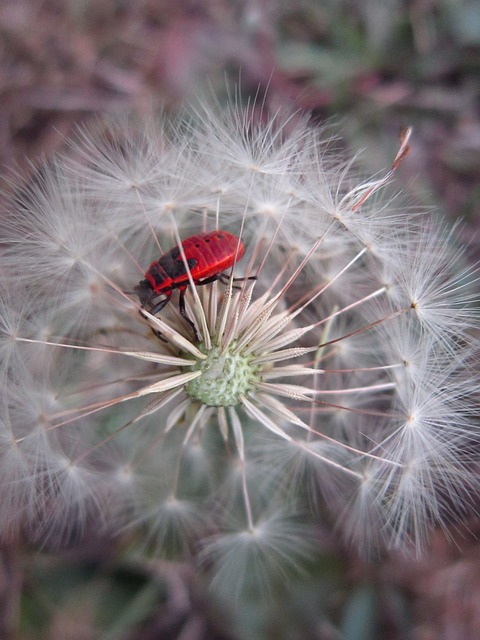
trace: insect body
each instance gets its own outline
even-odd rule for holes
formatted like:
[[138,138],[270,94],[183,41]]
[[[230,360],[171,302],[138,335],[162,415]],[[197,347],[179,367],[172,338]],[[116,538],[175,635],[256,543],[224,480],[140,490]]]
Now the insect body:
[[[188,238],[182,242],[183,251],[185,255],[185,261],[178,246],[173,248],[151,264],[145,274],[145,278],[134,288],[143,308],[148,308],[149,312],[154,315],[163,309],[170,300],[174,289],[178,289],[180,293],[179,302],[179,309],[182,316],[192,326],[197,342],[198,335],[193,322],[187,317],[185,307],[185,293],[190,282],[188,272],[196,285],[203,285],[226,277],[223,271],[233,266],[235,260],[240,260],[244,252],[243,243],[234,235],[225,231],[217,230],[212,232],[195,235]],[[154,301],[160,296],[164,296],[159,302]]]

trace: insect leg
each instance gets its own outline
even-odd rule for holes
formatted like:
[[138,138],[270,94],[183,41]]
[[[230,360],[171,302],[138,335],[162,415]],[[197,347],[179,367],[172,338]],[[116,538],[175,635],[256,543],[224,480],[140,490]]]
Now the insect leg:
[[[230,278],[228,275],[221,273],[202,280],[194,281],[197,286],[209,284],[214,282],[220,280],[223,284],[228,285]],[[247,277],[242,277],[232,278],[233,281],[256,280],[258,276],[251,276]]]
[[[163,309],[170,300],[171,298],[172,292],[171,290],[165,293],[165,298],[156,304],[151,307],[148,311],[153,315],[154,315]],[[161,332],[151,327],[153,334],[164,342],[167,342],[163,336],[162,336]],[[142,305],[142,309],[147,306],[148,300]]]
[[165,292],[165,298],[156,304],[152,306],[149,310],[149,312],[153,315],[155,315],[163,309],[167,304],[170,300],[172,295],[172,290]]
[[193,322],[187,315],[185,305],[185,299],[186,287],[181,287],[179,295],[179,310],[181,315],[192,328],[194,334],[194,338],[196,342],[201,342],[195,326]]
[[216,281],[221,278],[221,276],[217,274],[212,276],[211,276],[202,280],[195,280],[195,285],[200,286],[212,283]]
[[[221,274],[217,276],[217,277],[223,284],[228,285],[230,278],[227,274]],[[257,280],[257,276],[251,276],[247,277],[235,277],[231,279],[234,281]],[[233,288],[239,289],[240,287],[237,285],[233,285]]]

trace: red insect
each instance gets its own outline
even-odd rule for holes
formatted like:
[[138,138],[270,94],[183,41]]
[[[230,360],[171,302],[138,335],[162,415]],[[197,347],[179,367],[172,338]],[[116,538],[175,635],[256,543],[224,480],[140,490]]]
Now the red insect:
[[[186,265],[178,246],[173,248],[151,264],[145,274],[145,278],[133,289],[140,300],[142,308],[149,307],[149,312],[154,315],[163,309],[170,300],[174,289],[179,289],[179,309],[182,316],[191,326],[194,332],[196,341],[200,341],[194,324],[187,316],[185,306],[185,296],[186,290],[190,283],[188,271],[196,285],[204,285],[219,279],[224,281],[227,277],[222,271],[233,266],[235,259],[240,260],[244,252],[243,243],[234,235],[225,231],[217,230],[212,232],[194,235],[184,240],[182,245],[186,260]],[[154,302],[158,296],[164,296],[160,301]]]

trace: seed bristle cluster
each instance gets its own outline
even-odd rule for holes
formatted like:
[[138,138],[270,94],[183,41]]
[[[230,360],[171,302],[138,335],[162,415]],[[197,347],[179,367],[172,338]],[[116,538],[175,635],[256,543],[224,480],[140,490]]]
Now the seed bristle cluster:
[[[2,221],[0,336],[2,404],[0,419],[0,537],[11,538],[22,534],[42,542],[84,535],[95,522],[115,533],[136,527],[164,553],[197,553],[221,581],[259,560],[264,576],[301,565],[312,549],[316,524],[329,510],[343,535],[365,550],[379,545],[424,547],[432,525],[441,524],[464,511],[479,482],[472,464],[478,441],[478,317],[475,270],[468,268],[451,232],[442,230],[429,215],[404,210],[381,194],[408,150],[408,132],[389,171],[375,180],[356,180],[351,163],[341,161],[318,132],[299,117],[275,115],[256,120],[257,110],[236,106],[219,113],[205,109],[192,119],[146,132],[132,124],[98,136],[84,130],[69,153],[54,160],[36,182],[17,194]],[[246,246],[242,260],[236,249],[220,282],[204,283],[182,241],[213,230],[227,230]],[[153,305],[163,297],[161,286],[139,300],[134,290],[146,277],[148,267],[173,247],[178,249],[170,303],[157,313]],[[185,308],[178,307],[176,286],[185,297]]]

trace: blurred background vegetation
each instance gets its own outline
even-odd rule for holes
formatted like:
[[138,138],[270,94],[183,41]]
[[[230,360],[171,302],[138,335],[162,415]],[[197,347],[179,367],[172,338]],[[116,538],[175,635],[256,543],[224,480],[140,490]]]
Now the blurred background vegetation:
[[[480,245],[480,6],[477,0],[71,0],[2,0],[0,7],[0,159],[3,189],[10,189],[9,176],[19,171],[27,180],[33,164],[63,148],[76,126],[133,110],[141,114],[158,107],[174,112],[202,96],[215,94],[226,100],[229,87],[240,86],[243,96],[257,96],[272,106],[286,103],[311,114],[313,127],[326,123],[345,138],[345,145],[354,152],[365,149],[360,160],[367,171],[376,172],[389,166],[398,147],[398,133],[405,124],[415,127],[411,153],[395,177],[407,194],[407,202],[434,207],[452,220],[464,219],[461,232],[476,254]],[[480,638],[480,548],[476,540],[477,522],[472,520],[465,531],[437,532],[428,555],[420,560],[391,555],[370,563],[363,561],[327,532],[319,533],[319,552],[306,576],[291,579],[287,593],[281,584],[272,586],[270,598],[233,603],[208,590],[201,570],[186,561],[178,563],[131,551],[131,540],[105,540],[92,530],[80,546],[39,550],[13,543],[0,550],[0,638],[24,640],[131,640],[135,639],[222,640],[238,639],[321,640],[467,640]]]

